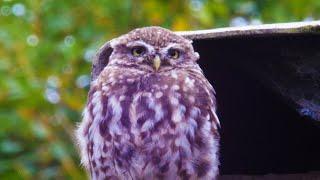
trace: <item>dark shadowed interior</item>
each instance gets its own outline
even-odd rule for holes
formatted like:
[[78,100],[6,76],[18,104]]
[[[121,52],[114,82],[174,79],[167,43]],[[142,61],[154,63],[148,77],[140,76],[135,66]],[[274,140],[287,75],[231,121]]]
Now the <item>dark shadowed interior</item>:
[[[303,92],[303,85],[289,77],[290,71],[286,64],[293,62],[304,62],[304,57],[313,54],[315,58],[320,51],[320,36],[301,35],[295,36],[278,35],[266,37],[237,37],[194,41],[195,50],[201,55],[199,63],[207,77],[216,89],[218,104],[218,113],[221,124],[221,144],[220,159],[221,163],[220,170],[222,174],[258,174],[277,173],[282,174],[303,173],[311,171],[320,171],[320,123],[309,116],[304,116],[298,111],[293,99],[282,94],[272,82],[284,83],[284,86],[301,86]],[[318,89],[320,84],[317,84]]]

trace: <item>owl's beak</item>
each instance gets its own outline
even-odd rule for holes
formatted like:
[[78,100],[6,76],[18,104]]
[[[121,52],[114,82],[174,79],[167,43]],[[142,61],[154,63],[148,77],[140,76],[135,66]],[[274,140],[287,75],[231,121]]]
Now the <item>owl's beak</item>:
[[161,61],[159,56],[157,54],[153,60],[153,65],[156,71],[158,70],[161,64]]

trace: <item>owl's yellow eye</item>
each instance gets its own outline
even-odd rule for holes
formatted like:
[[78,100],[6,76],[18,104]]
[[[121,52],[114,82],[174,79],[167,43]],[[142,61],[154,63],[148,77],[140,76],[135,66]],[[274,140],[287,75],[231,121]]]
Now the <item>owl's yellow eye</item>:
[[180,57],[180,51],[176,49],[169,49],[168,54],[170,58],[177,59]]
[[142,46],[135,46],[137,47],[133,47],[131,50],[132,55],[136,57],[138,57],[144,54],[145,52],[145,48]]

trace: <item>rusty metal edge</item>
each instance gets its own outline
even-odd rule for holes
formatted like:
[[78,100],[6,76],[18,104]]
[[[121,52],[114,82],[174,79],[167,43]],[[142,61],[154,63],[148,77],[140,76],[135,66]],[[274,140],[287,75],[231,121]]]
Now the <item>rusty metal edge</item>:
[[309,22],[302,22],[280,23],[272,24],[254,25],[239,27],[231,27],[211,29],[206,30],[184,31],[180,31],[174,32],[177,34],[189,39],[195,40],[208,39],[216,39],[228,37],[251,36],[266,36],[280,34],[301,34],[309,33],[320,34],[320,21],[311,21]]

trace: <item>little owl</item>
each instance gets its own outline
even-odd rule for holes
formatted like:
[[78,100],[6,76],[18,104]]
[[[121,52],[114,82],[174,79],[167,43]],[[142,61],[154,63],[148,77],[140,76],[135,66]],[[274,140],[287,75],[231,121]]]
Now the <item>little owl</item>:
[[76,133],[81,153],[82,162],[90,174],[91,179],[117,179],[121,180],[134,179],[215,179],[218,172],[218,142],[219,138],[218,129],[219,123],[216,113],[216,106],[215,91],[203,74],[202,70],[196,62],[199,58],[199,54],[194,51],[191,41],[168,30],[158,27],[147,27],[134,30],[105,44],[96,55],[93,63],[92,80],[87,103],[83,113],[83,119]]

